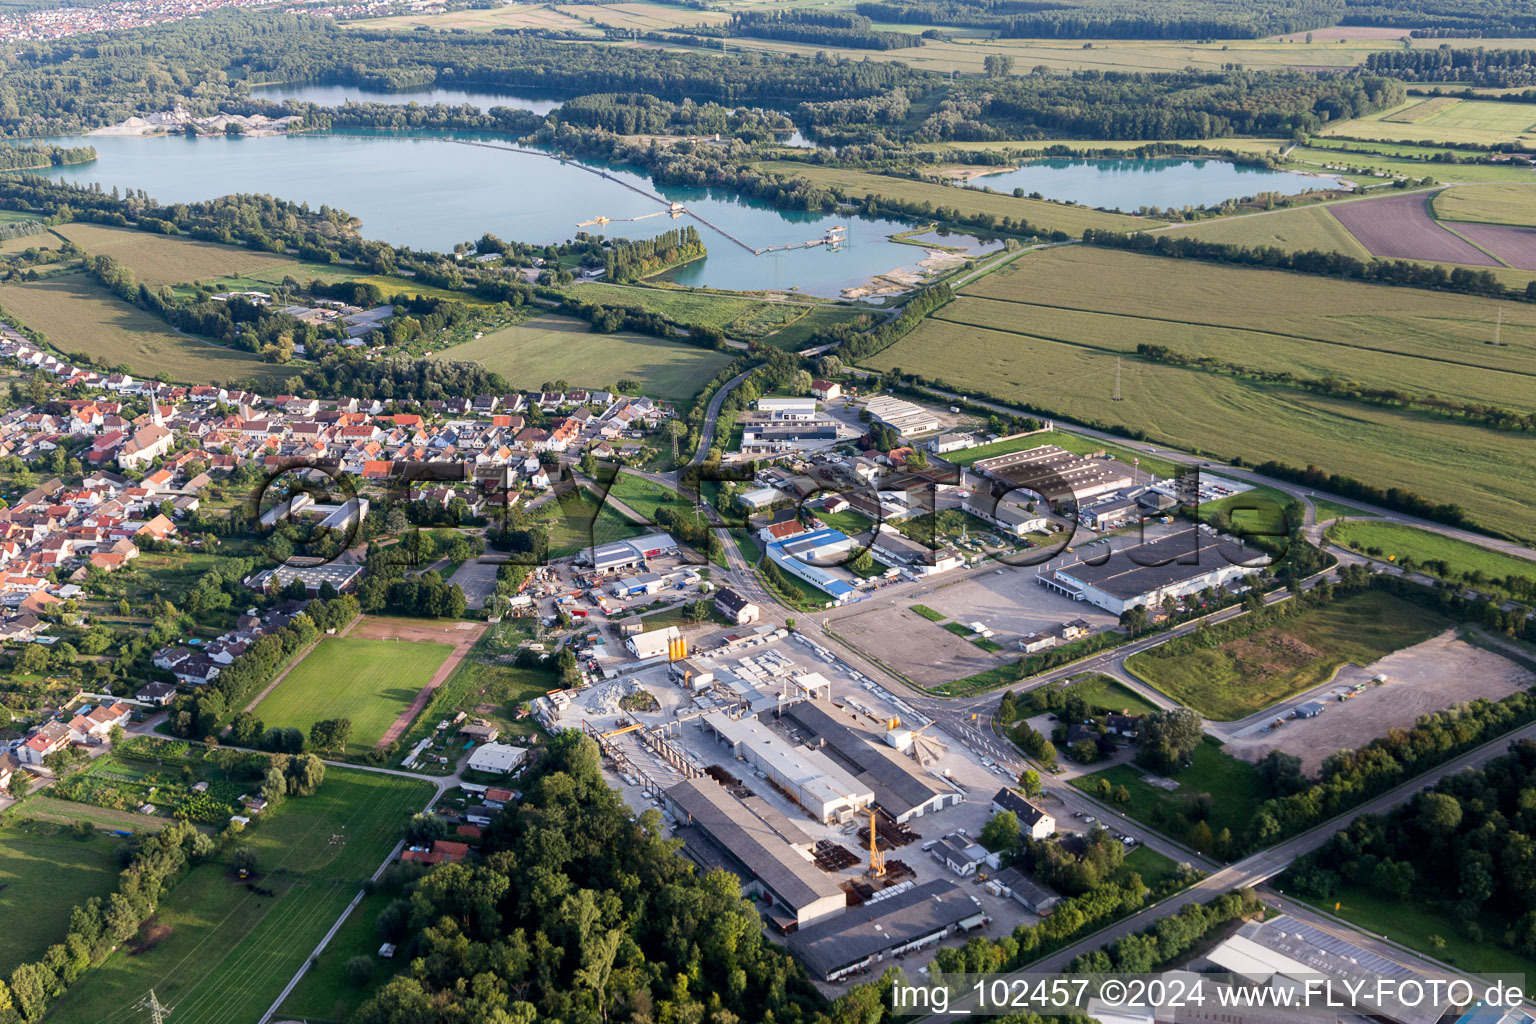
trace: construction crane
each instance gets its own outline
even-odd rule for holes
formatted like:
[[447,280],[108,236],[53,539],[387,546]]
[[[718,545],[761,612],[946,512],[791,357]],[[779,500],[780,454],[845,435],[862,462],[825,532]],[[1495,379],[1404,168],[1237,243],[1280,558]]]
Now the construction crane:
[[882,878],[886,873],[886,867],[883,853],[878,849],[875,809],[871,807],[869,828],[870,858],[868,874],[872,878]]
[[606,739],[638,730],[644,727],[643,723],[636,722],[625,726],[600,734],[599,739]]

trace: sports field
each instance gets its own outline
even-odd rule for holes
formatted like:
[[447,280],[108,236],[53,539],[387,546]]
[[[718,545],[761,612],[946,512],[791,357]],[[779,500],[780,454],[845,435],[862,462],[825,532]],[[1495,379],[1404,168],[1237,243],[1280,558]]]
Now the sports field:
[[264,271],[293,269],[296,262],[283,256],[177,236],[78,222],[59,225],[52,229],[93,255],[109,255],[133,272],[138,280],[153,287],[163,285]]
[[358,752],[369,750],[408,707],[454,649],[446,643],[349,637],[325,637],[257,707],[254,713],[269,727],[294,727],[306,732],[317,721],[340,718],[350,718],[353,727],[349,751]]
[[391,849],[406,818],[424,807],[434,791],[429,783],[331,766],[320,790],[311,797],[287,799],[241,837],[239,844],[253,848],[259,861],[255,885],[275,892],[264,897],[232,877],[226,853],[217,860],[193,868],[162,901],[155,923],[170,928],[170,935],[152,949],[135,955],[121,950],[75,984],[48,1016],[59,1024],[92,1024],[119,1019],[123,1008],[137,1002],[152,986],[161,1001],[172,1006],[180,1019],[206,1024],[250,1024],[261,1016]]
[[1088,228],[1117,231],[1131,231],[1159,226],[1165,222],[1120,214],[1104,213],[1093,209],[970,189],[963,190],[936,183],[883,175],[854,169],[828,167],[798,162],[773,161],[758,165],[764,170],[807,178],[817,185],[839,187],[855,198],[873,194],[905,202],[924,203],[956,209],[966,214],[991,214],[999,218],[1023,219],[1035,228],[1047,231],[1059,230],[1078,238]]
[[1536,224],[1536,184],[1528,182],[1520,184],[1487,184],[1465,185],[1443,190],[1436,195],[1433,201],[1433,213],[1442,220],[1528,227]]
[[1536,307],[1503,303],[1503,346],[1490,346],[1501,304],[1477,298],[1071,246],[1033,253],[974,283],[900,342],[864,361],[870,368],[902,370],[1089,425],[1131,427],[1176,447],[1257,461],[1276,458],[1297,466],[1312,464],[1384,487],[1398,487],[1465,506],[1482,525],[1526,539],[1536,534],[1528,509],[1536,499],[1536,468],[1504,434],[1465,423],[1141,359],[1133,353],[1140,342],[1268,371],[1332,378],[1529,409],[1536,398]]
[[433,359],[477,361],[503,376],[514,388],[537,389],[543,383],[566,379],[573,387],[612,388],[619,379],[629,378],[640,382],[645,393],[671,400],[689,399],[732,358],[727,354],[631,332],[593,333],[584,320],[550,314],[488,333],[484,337],[434,353]]
[[1384,592],[1366,590],[1282,620],[1262,630],[1212,646],[1201,646],[1185,637],[1126,658],[1126,668],[1162,692],[1214,720],[1233,722],[1328,681],[1346,662],[1366,666],[1388,654],[1436,635],[1450,625],[1444,617]]
[[0,920],[9,924],[0,930],[0,977],[7,977],[18,964],[40,960],[50,945],[64,941],[72,908],[95,896],[103,897],[115,890],[121,866],[113,853],[123,840],[96,832],[88,840],[77,837],[67,826],[41,821],[17,819],[13,811],[0,826]]
[[33,282],[0,285],[0,309],[18,318],[25,325],[44,334],[49,345],[63,354],[83,354],[102,367],[125,367],[135,375],[152,377],[162,373],[175,382],[237,384],[252,381],[265,390],[292,375],[292,369],[259,361],[248,354],[173,332],[163,321],[120,300],[80,272]]

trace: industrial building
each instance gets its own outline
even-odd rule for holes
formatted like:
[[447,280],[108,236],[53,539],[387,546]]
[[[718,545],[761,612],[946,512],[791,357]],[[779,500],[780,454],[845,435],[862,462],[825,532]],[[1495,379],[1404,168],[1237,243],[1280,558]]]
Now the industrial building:
[[1084,458],[1053,444],[979,460],[971,468],[1011,488],[1026,488],[1054,501],[1074,500],[1078,502],[1133,486],[1136,482],[1123,464],[1113,460]]
[[301,581],[305,587],[307,596],[317,597],[323,586],[328,583],[338,592],[345,592],[353,586],[364,571],[364,566],[327,563],[313,566],[294,566],[284,565],[256,573],[244,581],[244,585],[249,589],[270,593],[281,591],[296,580]]
[[754,718],[734,719],[723,710],[703,716],[701,723],[731,748],[731,753],[762,772],[774,785],[793,799],[820,821],[845,820],[874,801],[874,794],[870,787],[856,780],[851,773],[836,764],[823,752],[794,746],[787,739]]
[[916,435],[940,430],[941,423],[935,414],[911,402],[889,396],[882,395],[871,398],[865,405],[872,419],[893,429],[904,439]]
[[587,559],[598,573],[643,568],[647,559],[676,552],[678,548],[676,541],[668,534],[660,533],[594,547],[587,552]]
[[903,953],[937,943],[957,931],[971,930],[987,923],[988,917],[978,901],[950,882],[937,880],[902,890],[891,889],[833,919],[803,928],[788,942],[812,975],[830,983],[867,969],[874,964]]
[[757,412],[764,417],[779,420],[813,419],[816,415],[816,399],[812,397],[764,397],[757,400]]
[[1053,574],[1036,577],[1042,585],[1074,600],[1085,601],[1118,616],[1133,606],[1156,607],[1166,596],[1177,600],[1258,572],[1270,556],[1233,540],[1221,540],[1202,529],[1190,529],[1147,544],[1114,552],[1097,565],[1082,560],[1057,569]]
[[847,896],[832,877],[815,866],[810,854],[812,841],[805,833],[758,796],[738,800],[711,778],[691,778],[664,791],[667,801],[678,822],[689,854],[705,866],[721,865],[739,876],[746,890],[767,896],[772,901],[769,914],[782,928],[804,927],[845,912]]
[[947,544],[932,547],[910,539],[885,523],[879,523],[871,541],[871,551],[874,557],[888,564],[907,568],[918,575],[929,575],[964,566],[964,558],[956,548]]
[[[1396,985],[1424,978],[1419,972],[1286,914],[1269,920],[1245,923],[1237,933],[1207,954],[1207,959],[1220,968],[1253,981],[1282,989],[1303,987],[1308,978],[1328,977],[1335,982],[1363,983],[1367,992],[1374,992],[1377,978],[1386,978]],[[1449,1007],[1433,1001],[1428,992],[1417,1006],[1408,1006],[1392,1001],[1356,1007],[1355,1015],[1393,1021],[1399,1024],[1434,1024]]]
[[973,489],[963,500],[962,509],[1012,535],[1021,536],[1031,533],[1044,533],[1050,528],[1050,521],[1046,516],[1030,511],[1027,506],[1031,496],[1022,492],[1005,493],[1001,496],[993,494],[990,487],[984,485]]
[[993,880],[996,884],[1001,894],[1013,899],[1021,905],[1038,916],[1043,916],[1062,900],[1060,895],[1024,875],[1017,867],[1010,867],[998,873]]
[[920,769],[915,761],[896,752],[867,730],[858,727],[848,713],[815,701],[803,701],[785,707],[782,714],[802,730],[813,745],[847,767],[857,783],[871,790],[876,805],[898,823],[963,802],[963,793]]
[[670,626],[633,635],[625,641],[626,646],[635,657],[645,660],[655,658],[665,655],[673,662],[687,656],[686,643],[678,627]]
[[837,530],[828,528],[807,533],[767,545],[767,555],[780,569],[805,581],[828,594],[832,601],[839,605],[861,600],[863,596],[854,586],[834,573],[811,562],[815,560],[829,561],[845,555],[855,546],[853,540]]

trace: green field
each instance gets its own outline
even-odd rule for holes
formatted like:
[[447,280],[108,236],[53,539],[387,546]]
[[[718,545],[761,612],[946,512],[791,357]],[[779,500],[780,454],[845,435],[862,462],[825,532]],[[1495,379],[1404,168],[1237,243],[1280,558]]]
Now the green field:
[[781,349],[793,351],[805,346],[817,332],[865,315],[866,311],[858,308],[838,305],[821,304],[812,307],[802,316],[762,339],[766,342]]
[[1130,656],[1124,666],[1155,688],[1213,720],[1236,721],[1329,680],[1346,662],[1366,667],[1383,656],[1433,637],[1451,624],[1442,616],[1382,591],[1363,591],[1284,619],[1259,631],[1206,648],[1179,641]]
[[1379,549],[1389,560],[1398,561],[1405,557],[1411,558],[1420,572],[1425,561],[1434,560],[1447,562],[1454,579],[1459,583],[1463,574],[1480,573],[1489,579],[1501,580],[1510,575],[1536,578],[1536,562],[1512,556],[1457,539],[1407,525],[1383,522],[1343,522],[1327,529],[1328,540],[1362,552],[1370,548]]
[[1361,259],[1369,259],[1371,254],[1329,213],[1327,205],[1311,205],[1276,211],[1206,220],[1167,229],[1169,234],[1198,238],[1207,242],[1255,247],[1274,247],[1289,251],[1321,250],[1347,253]]
[[646,527],[633,522],[607,504],[599,505],[596,495],[586,488],[579,488],[541,506],[535,514],[548,533],[549,558],[569,557],[593,546],[636,537],[648,532]]
[[1133,715],[1149,714],[1157,709],[1154,705],[1121,682],[1107,675],[1097,673],[1071,683],[1065,689],[1067,693],[1081,698],[1090,706]]
[[1443,220],[1525,226],[1536,225],[1536,185],[1526,184],[1493,184],[1465,185],[1443,190],[1436,195],[1432,203],[1435,216]]
[[1288,495],[1271,487],[1259,485],[1247,491],[1204,504],[1200,510],[1204,516],[1216,511],[1225,513],[1235,528],[1253,536],[1282,537],[1288,534],[1290,527],[1301,523],[1290,524],[1287,520],[1284,509],[1292,502]]
[[679,491],[630,473],[622,472],[615,478],[608,494],[645,518],[647,522],[656,523],[659,511],[663,508],[670,508],[676,513],[692,512],[692,504],[685,501]]
[[123,843],[120,838],[94,833],[87,839],[78,838],[67,827],[49,822],[19,819],[13,810],[0,826],[0,919],[12,924],[0,930],[0,976],[8,977],[18,964],[40,960],[50,945],[65,940],[72,908],[95,896],[104,897],[116,889],[120,863],[113,852]]
[[856,198],[874,194],[906,202],[924,203],[956,209],[966,214],[991,214],[997,217],[1022,218],[1034,227],[1047,231],[1060,230],[1076,237],[1089,228],[1119,231],[1129,231],[1159,226],[1164,222],[1118,214],[1103,213],[1093,209],[961,188],[844,168],[835,168],[797,162],[770,162],[759,165],[764,170],[807,178],[819,185],[840,187]]
[[56,1024],[95,1024],[118,1015],[153,987],[161,1001],[174,1007],[181,1019],[207,1024],[246,1024],[258,1020],[390,850],[406,817],[424,807],[433,790],[429,783],[331,766],[321,790],[312,797],[288,799],[239,840],[257,852],[260,873],[256,882],[277,892],[274,897],[262,897],[234,879],[224,858],[195,867],[162,899],[156,921],[172,929],[171,936],[151,950],[134,956],[120,950],[75,984],[48,1016]]
[[392,723],[403,713],[452,651],[450,644],[328,636],[257,706],[254,713],[269,727],[296,727],[306,734],[317,721],[349,717],[353,726],[349,751],[359,753],[371,749]]
[[1379,518],[1378,514],[1348,504],[1337,502],[1328,499],[1315,497],[1310,499],[1315,509],[1316,521],[1322,522],[1341,517],[1362,517]]
[[[1522,456],[1506,434],[1467,423],[1140,359],[1133,354],[1141,342],[1269,371],[1294,373],[1528,408],[1536,402],[1536,307],[1503,303],[1505,346],[1488,345],[1501,304],[1477,298],[1071,246],[1031,254],[976,282],[899,342],[863,362],[871,368],[921,374],[967,394],[979,393],[1092,425],[1135,429],[1178,448],[1259,462],[1275,458],[1299,467],[1311,464],[1385,488],[1396,487],[1463,506],[1483,526],[1523,538],[1536,535],[1529,509],[1536,500],[1536,462]],[[1118,375],[1122,401],[1113,402]]]
[[[484,337],[433,353],[432,359],[477,361],[505,377],[511,387],[537,389],[542,382],[564,380],[577,387],[612,388],[619,379],[636,379],[647,394],[670,400],[689,399],[732,358],[727,354],[631,332],[593,333],[585,321],[549,314],[527,322],[487,333]],[[0,304],[5,300],[0,288]]]
[[94,255],[108,255],[133,272],[138,280],[152,287],[204,279],[261,272],[288,273],[296,267],[295,261],[280,255],[195,240],[184,236],[175,236],[81,222],[58,225],[52,230]]
[[[1308,900],[1320,909],[1343,919],[1373,934],[1379,934],[1464,971],[1487,974],[1507,974],[1536,975],[1536,962],[1490,941],[1474,941],[1446,910],[1428,907],[1417,900],[1404,901],[1380,896],[1363,887],[1345,883],[1338,886],[1331,898]],[[1432,935],[1444,940],[1444,947],[1436,950]],[[1494,925],[1490,920],[1479,923],[1485,928]]]
[[1530,144],[1536,137],[1531,128],[1536,124],[1536,105],[1492,100],[1455,100],[1446,104],[1439,98],[1411,97],[1406,103],[1363,117],[1333,123],[1322,130],[1321,135],[1425,143],[1466,143],[1489,146],[1518,141]]
[[712,293],[678,288],[653,287],[592,282],[573,285],[568,291],[571,296],[579,301],[616,306],[632,306],[665,316],[677,323],[710,326],[725,330],[737,321],[761,312],[766,308],[790,309],[796,316],[807,308],[799,304],[771,303],[754,297]]
[[221,347],[209,342],[176,333],[157,317],[121,301],[83,274],[73,274],[32,282],[0,285],[0,309],[45,335],[48,344],[61,353],[86,355],[100,367],[124,367],[139,376],[163,375],[179,382],[237,384],[251,380],[264,390],[294,374],[291,368],[261,362],[247,353]]
[[1162,800],[1171,799],[1176,802],[1183,798],[1206,794],[1211,797],[1211,812],[1207,822],[1214,834],[1227,827],[1235,835],[1240,835],[1247,825],[1254,809],[1263,799],[1254,765],[1228,755],[1208,739],[1197,746],[1191,755],[1192,764],[1174,777],[1180,786],[1172,792],[1147,784],[1140,770],[1128,764],[1115,765],[1101,771],[1071,779],[1071,785],[1085,792],[1097,795],[1099,779],[1107,779],[1112,786],[1125,786],[1131,798],[1128,804],[1111,804],[1131,818],[1158,827],[1154,809]]
[[[294,1019],[314,1022],[344,1020],[372,995],[374,988],[410,965],[402,958],[387,960],[377,955],[382,942],[376,923],[378,916],[394,897],[390,892],[377,891],[363,898],[281,1006],[279,1019]],[[350,982],[346,973],[347,962],[358,955],[368,957],[373,963],[373,975],[369,986],[359,987]]]

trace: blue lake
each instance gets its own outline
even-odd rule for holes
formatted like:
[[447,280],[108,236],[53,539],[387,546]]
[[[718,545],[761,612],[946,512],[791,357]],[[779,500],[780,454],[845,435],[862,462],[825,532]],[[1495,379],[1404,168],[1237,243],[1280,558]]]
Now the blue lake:
[[1292,196],[1313,189],[1334,188],[1346,184],[1334,177],[1240,165],[1213,159],[1087,159],[1055,158],[1034,161],[1015,169],[978,176],[967,185],[1007,194],[1021,188],[1025,196],[1038,192],[1044,198],[1075,202],[1084,206],[1136,212],[1143,207],[1172,208],[1209,205],[1270,191]]

